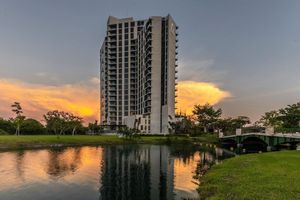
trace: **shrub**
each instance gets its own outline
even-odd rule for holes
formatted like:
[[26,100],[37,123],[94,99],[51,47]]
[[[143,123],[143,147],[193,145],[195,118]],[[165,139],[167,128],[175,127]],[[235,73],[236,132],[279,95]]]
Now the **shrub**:
[[125,127],[123,127],[118,130],[118,134],[120,134],[124,136],[126,138],[132,139],[133,138],[137,138],[141,137],[139,135],[140,131],[137,129]]
[[0,135],[7,135],[9,134],[5,131],[1,129],[0,130]]

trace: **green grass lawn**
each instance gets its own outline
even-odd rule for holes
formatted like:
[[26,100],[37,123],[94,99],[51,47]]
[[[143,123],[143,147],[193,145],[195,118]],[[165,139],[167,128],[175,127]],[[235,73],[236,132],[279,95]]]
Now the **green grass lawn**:
[[199,191],[201,198],[206,199],[242,200],[244,199],[253,200],[267,199],[290,200],[300,200],[300,151],[281,151],[279,152],[273,152],[269,153],[244,155],[226,160],[221,164],[215,166],[202,178],[200,188],[199,186]]
[[130,140],[123,138],[119,138],[118,136],[106,135],[96,136],[80,135],[70,136],[62,135],[64,136],[46,135],[40,135],[16,136],[10,135],[8,136],[0,136],[0,149],[13,149],[20,148],[41,147],[45,147],[50,146],[55,144],[66,145],[80,145],[115,144],[138,143],[143,143],[158,144],[172,142],[184,142],[191,141],[191,139],[186,137],[175,137],[153,136],[143,136],[137,139]]
[[214,134],[204,133],[195,137],[197,142],[198,141],[205,143],[212,143],[216,144],[220,142],[219,141],[218,135]]

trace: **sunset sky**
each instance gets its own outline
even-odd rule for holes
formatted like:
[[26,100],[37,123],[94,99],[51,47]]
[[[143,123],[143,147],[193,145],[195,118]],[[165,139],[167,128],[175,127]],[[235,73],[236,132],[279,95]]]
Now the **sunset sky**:
[[27,116],[41,119],[45,112],[56,109],[69,111],[82,116],[88,122],[99,118],[99,50],[105,35],[107,18],[111,15],[122,18],[131,16],[137,19],[144,19],[154,15],[164,16],[168,14],[172,15],[179,27],[179,88],[178,107],[182,112],[190,113],[193,105],[197,103],[203,104],[208,102],[222,108],[225,116],[247,115],[255,122],[263,112],[282,107],[299,101],[300,87],[300,28],[299,24],[300,14],[300,1],[296,0],[166,0],[86,0],[51,0],[46,1],[32,0],[0,0],[0,116],[5,118],[13,116],[9,105],[16,101],[20,101]]

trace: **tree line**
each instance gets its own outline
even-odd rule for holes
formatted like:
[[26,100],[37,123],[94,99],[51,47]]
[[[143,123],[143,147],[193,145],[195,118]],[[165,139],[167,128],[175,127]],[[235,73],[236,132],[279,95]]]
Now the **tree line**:
[[300,132],[300,101],[299,103],[293,104],[281,109],[268,112],[262,115],[260,119],[252,124],[249,117],[245,116],[232,117],[222,118],[222,109],[215,109],[212,105],[208,104],[202,105],[195,105],[192,112],[192,115],[177,115],[177,119],[180,119],[171,124],[175,133],[188,134],[193,134],[195,135],[205,133],[223,132],[226,135],[234,134],[237,129],[241,129],[247,132],[262,132],[267,127],[274,127],[275,132],[279,132],[283,133],[287,132],[291,133]]
[[[187,115],[177,114],[175,122],[170,124],[174,134],[188,134],[195,135],[205,133],[223,132],[226,135],[234,134],[236,129],[248,130],[250,132],[259,132],[263,131],[265,127],[273,127],[276,132],[287,132],[291,133],[296,132],[300,132],[300,102],[299,102],[280,109],[267,112],[257,121],[251,125],[250,117],[244,116],[222,118],[222,114],[223,112],[221,108],[216,108],[209,104],[201,105],[195,105],[193,110],[192,115]],[[83,119],[69,112],[59,111],[58,110],[50,111],[43,115],[42,123],[35,119],[26,117],[23,112],[22,106],[19,102],[15,102],[10,106],[15,117],[8,119],[0,118],[0,135],[12,134],[19,135],[21,134],[26,135],[50,134],[61,135],[70,135],[91,133],[92,134],[101,134],[103,131],[103,127],[99,125],[97,121],[90,123],[86,126],[83,125]],[[117,132],[126,136],[136,135],[140,132],[135,129],[130,129],[127,127],[122,127]]]
[[293,104],[277,110],[269,111],[271,112],[266,112],[257,123],[259,125],[268,127],[274,127],[274,130],[277,132],[287,133],[300,132],[300,102]]
[[84,126],[82,118],[73,114],[69,112],[59,111],[58,110],[50,111],[43,115],[42,123],[35,119],[26,117],[23,112],[22,105],[18,102],[14,102],[11,106],[14,117],[8,119],[0,118],[0,135],[13,135],[11,134],[20,135],[39,135],[44,134],[67,135],[83,134],[90,133],[94,134],[101,133],[102,129],[96,120],[94,123],[89,123],[88,126]]

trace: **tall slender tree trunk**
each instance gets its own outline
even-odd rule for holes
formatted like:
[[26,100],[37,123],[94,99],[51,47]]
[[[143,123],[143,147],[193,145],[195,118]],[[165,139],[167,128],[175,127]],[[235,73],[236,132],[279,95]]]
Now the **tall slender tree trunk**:
[[15,135],[19,136],[20,134],[20,125],[18,123],[17,126],[16,130]]
[[74,127],[72,131],[72,135],[74,136],[75,135],[76,127]]

